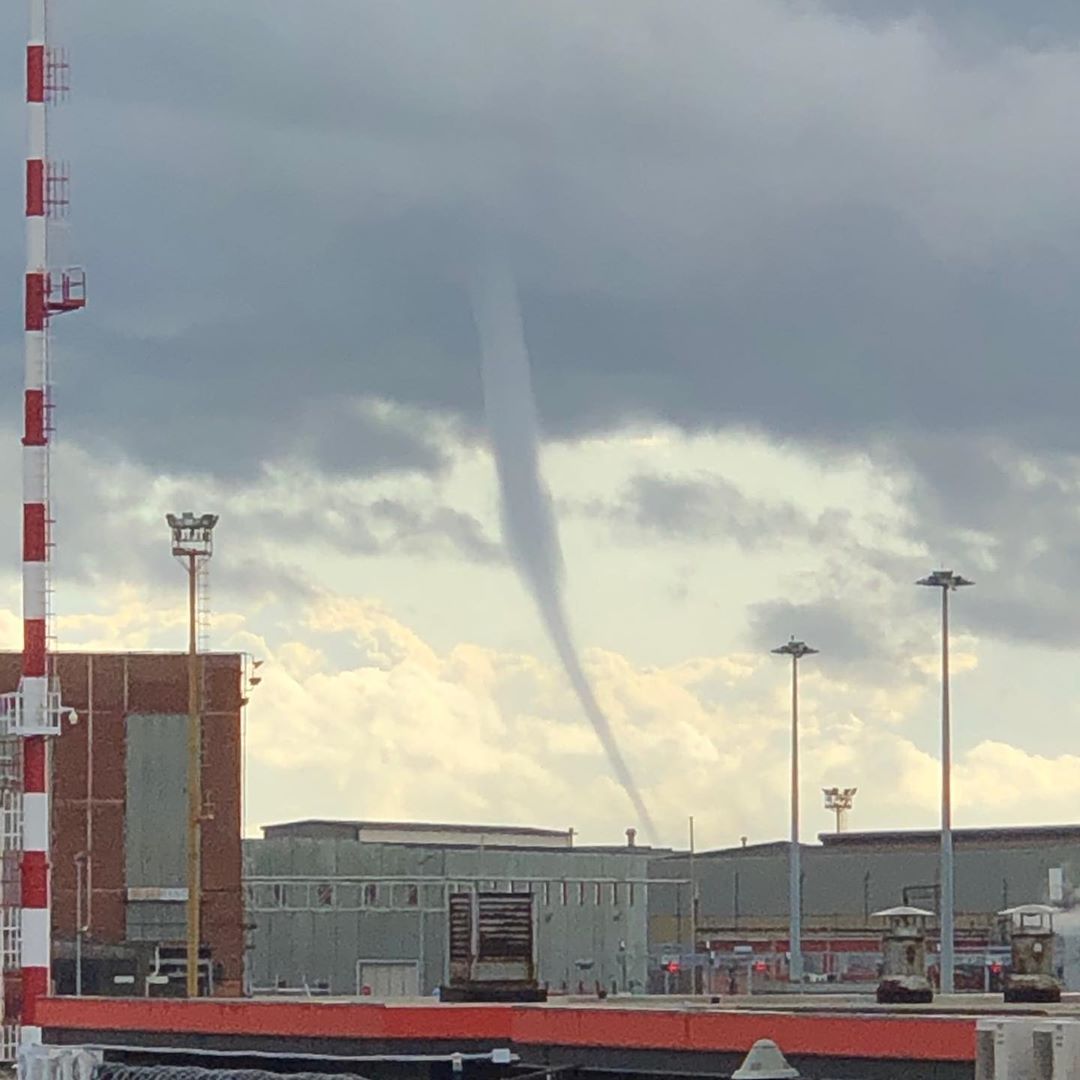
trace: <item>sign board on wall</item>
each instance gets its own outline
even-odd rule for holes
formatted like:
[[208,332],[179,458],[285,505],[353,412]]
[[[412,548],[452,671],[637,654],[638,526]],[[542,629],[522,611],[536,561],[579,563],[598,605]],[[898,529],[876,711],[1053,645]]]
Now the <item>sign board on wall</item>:
[[127,901],[186,902],[188,898],[188,888],[130,887],[127,890]]

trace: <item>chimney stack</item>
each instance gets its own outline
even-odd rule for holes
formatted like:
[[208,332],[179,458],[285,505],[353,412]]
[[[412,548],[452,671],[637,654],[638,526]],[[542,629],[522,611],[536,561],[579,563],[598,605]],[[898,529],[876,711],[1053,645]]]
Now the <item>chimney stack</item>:
[[626,829],[627,846],[633,849],[636,845],[636,829],[632,827]]

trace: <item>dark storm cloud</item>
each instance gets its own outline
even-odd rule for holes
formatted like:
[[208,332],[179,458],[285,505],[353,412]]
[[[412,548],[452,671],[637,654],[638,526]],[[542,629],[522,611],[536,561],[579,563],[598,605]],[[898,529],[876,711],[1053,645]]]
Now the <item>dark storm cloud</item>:
[[[1075,455],[1023,453],[1003,439],[966,440],[953,435],[902,443],[882,456],[880,464],[897,472],[907,470],[910,482],[904,501],[909,515],[903,531],[907,539],[925,546],[931,560],[976,580],[976,588],[964,593],[961,625],[983,635],[1032,644],[1074,648],[1080,643],[1080,609],[1074,600],[1080,587],[1080,460]],[[864,557],[877,569],[895,578],[922,576],[922,564],[869,551]]]
[[[756,0],[670,7],[634,0],[534,4],[248,0],[155,5],[118,0],[107,6],[58,5],[58,25],[76,55],[74,103],[56,115],[54,147],[75,163],[70,250],[91,269],[91,307],[57,326],[58,418],[63,439],[164,472],[212,475],[234,487],[256,482],[266,461],[301,459],[329,474],[439,471],[446,423],[475,438],[480,414],[478,349],[463,281],[490,241],[509,254],[519,280],[543,428],[556,436],[586,435],[642,419],[704,430],[733,425],[812,445],[885,446],[883,466],[912,476],[903,538],[980,580],[963,616],[981,633],[1074,647],[1079,637],[1077,524],[1080,385],[1080,208],[1072,182],[1080,168],[1073,103],[1080,94],[1080,7],[1066,2],[864,0],[793,4]],[[764,535],[831,541],[832,521],[807,521],[791,508],[759,505],[720,485],[641,477],[616,511],[658,535],[730,536],[750,548]],[[453,552],[480,561],[496,555],[480,525],[448,507],[387,503],[256,524],[351,551]],[[96,503],[62,514],[69,550],[98,550],[104,534],[149,576],[168,572],[154,527],[123,528]],[[0,140],[22,145],[22,10],[0,9]],[[16,284],[22,271],[21,160],[15,152],[0,158],[0,278]],[[830,650],[853,658],[868,647],[862,629],[826,599],[821,612],[758,611],[760,634],[774,637],[789,614],[821,615]],[[0,394],[18,403],[20,300],[15,286],[0,293]],[[885,581],[904,581],[896,609],[913,610],[922,561],[851,549],[844,553]],[[109,561],[64,568],[70,574],[110,573]],[[1018,469],[1025,454],[1042,464],[1039,477]]]
[[793,637],[803,640],[820,651],[830,665],[868,662],[891,656],[893,652],[872,629],[864,615],[860,616],[855,605],[837,600],[819,600],[808,602],[771,601],[751,606],[749,612],[750,629],[753,642],[761,651],[781,646]]
[[[313,548],[324,546],[346,555],[450,556],[472,562],[496,562],[502,559],[501,548],[472,516],[443,506],[417,506],[390,500],[351,504],[343,500],[327,507],[311,507],[297,511],[230,509],[227,501],[209,500],[221,513],[214,559],[216,587],[228,595],[252,599],[269,594],[288,600],[313,599],[318,591],[309,576],[280,553],[282,544]],[[175,581],[177,572],[170,557],[168,531],[163,516],[160,524],[146,521],[125,493],[104,494],[96,484],[79,489],[63,488],[63,517],[56,527],[58,577],[76,584],[96,586],[122,580],[167,584]],[[9,546],[9,566],[18,564],[17,543]],[[206,499],[199,503],[185,502],[203,509]]]
[[[296,602],[314,599],[320,593],[302,564],[320,549],[344,555],[386,555],[453,558],[476,563],[502,561],[502,548],[473,516],[425,497],[369,498],[310,472],[259,474],[243,484],[215,485],[198,476],[161,486],[161,478],[132,465],[104,465],[68,445],[56,454],[53,487],[57,519],[53,526],[55,573],[60,584],[97,587],[129,582],[169,586],[180,580],[170,552],[170,534],[164,517],[168,511],[218,512],[213,575],[216,593],[249,601],[273,598]],[[0,471],[18,476],[18,440],[10,428],[0,428]],[[0,564],[15,572],[20,562],[19,530],[0,530]],[[18,520],[20,495],[18,485],[0,486],[0,519]]]
[[[287,3],[148,5],[118,0],[107,11],[72,4],[65,16],[77,60],[75,102],[57,118],[56,145],[76,163],[71,245],[92,269],[92,307],[61,328],[58,357],[64,432],[87,444],[108,444],[149,463],[236,476],[299,446],[324,467],[344,472],[439,468],[438,438],[421,424],[351,422],[342,404],[368,395],[475,422],[479,413],[476,347],[461,282],[484,235],[494,235],[519,272],[544,428],[556,434],[592,432],[640,417],[705,429],[734,422],[805,439],[852,444],[884,431],[992,431],[1040,447],[1078,448],[1075,343],[1080,333],[1080,218],[1070,179],[1080,164],[1070,104],[1080,92],[1080,65],[1069,51],[1076,19],[1060,4],[1024,5],[1031,17],[1009,17],[1007,4],[963,5],[969,22],[989,28],[981,52],[960,47],[948,16],[882,0],[847,9],[753,1],[671,8],[630,0],[582,5]],[[0,64],[7,101],[0,137],[19,146],[22,17],[11,7],[0,14]],[[0,163],[0,203],[14,208],[0,234],[0,272],[16,282],[21,255],[19,161]],[[17,291],[0,295],[1,344],[17,342]],[[15,390],[19,372],[9,370],[1,388]]]
[[503,545],[486,534],[482,524],[473,516],[446,506],[424,509],[391,499],[380,499],[369,505],[368,512],[374,520],[386,523],[391,528],[393,539],[384,543],[384,551],[399,546],[404,550],[428,553],[441,542],[466,560],[482,563],[503,562],[505,558]]
[[251,552],[226,552],[224,560],[218,560],[214,570],[215,586],[229,598],[249,602],[281,602],[292,605],[314,603],[323,593],[301,566],[276,560],[273,556],[263,557]]
[[1073,44],[1080,38],[1080,8],[1071,0],[1037,0],[1031,3],[1016,3],[1012,0],[952,0],[946,5],[929,0],[822,0],[822,7],[844,17],[864,20],[872,25],[880,25],[897,20],[919,18],[932,23],[950,38],[973,46],[994,47],[1017,43],[1027,47],[1046,47]]
[[693,541],[731,541],[748,550],[773,547],[794,540],[838,543],[848,535],[848,519],[845,512],[836,509],[813,518],[790,503],[764,501],[749,496],[722,477],[708,475],[680,477],[640,473],[633,478],[614,503],[593,505],[587,508],[589,512],[635,526],[648,534]]

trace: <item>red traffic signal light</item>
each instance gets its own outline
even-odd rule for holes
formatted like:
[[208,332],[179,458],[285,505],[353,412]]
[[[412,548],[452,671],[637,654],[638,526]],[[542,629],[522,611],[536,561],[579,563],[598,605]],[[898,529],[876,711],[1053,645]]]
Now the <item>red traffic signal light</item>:
[[680,968],[680,963],[677,961],[672,961],[665,965],[665,970],[671,974],[675,974],[679,972]]

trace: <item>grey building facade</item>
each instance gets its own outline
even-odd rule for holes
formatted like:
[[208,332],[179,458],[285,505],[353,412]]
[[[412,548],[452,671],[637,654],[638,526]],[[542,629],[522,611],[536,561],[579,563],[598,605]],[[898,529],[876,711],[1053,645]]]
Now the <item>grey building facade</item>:
[[[425,996],[447,981],[447,897],[454,891],[526,891],[534,894],[539,978],[554,992],[702,990],[724,992],[736,944],[750,944],[758,960],[769,961],[768,977],[783,979],[788,920],[787,843],[779,842],[693,854],[634,846],[574,847],[572,832],[491,827],[319,821],[267,826],[264,838],[245,842],[245,889],[249,928],[247,984],[254,993],[316,992],[336,995]],[[903,902],[936,909],[939,835],[934,832],[832,833],[803,848],[803,946],[807,972],[857,980],[874,978],[881,932],[871,913]],[[1069,908],[1080,895],[1080,826],[959,830],[955,831],[958,947],[979,965],[988,948],[1000,946],[996,913],[1013,904],[1051,901]],[[664,970],[674,960],[678,973]]]
[[[906,902],[936,912],[939,907],[939,836],[937,831],[825,834],[820,844],[801,847],[802,891],[802,951],[807,972],[857,982],[875,977],[881,927],[871,916],[877,911]],[[695,854],[675,853],[654,859],[650,872],[654,879],[668,877],[685,883],[665,889],[654,886],[650,894],[650,949],[654,955],[665,949],[690,954],[712,953],[717,967],[728,971],[736,945],[751,946],[756,959],[766,965],[768,977],[785,979],[788,944],[788,844],[777,842]],[[970,967],[971,988],[978,988],[981,968],[993,950],[1004,950],[1005,938],[996,913],[1016,904],[1050,902],[1068,909],[1080,896],[1080,825],[1030,828],[964,829],[954,831],[957,959]]]
[[[266,837],[245,842],[245,872],[250,941],[248,980],[254,994],[311,990],[337,995],[409,996],[430,994],[447,980],[447,895],[472,890],[534,893],[539,979],[554,991],[593,991],[598,984],[610,992],[645,988],[649,965],[648,925],[651,849],[634,847],[572,847],[545,830],[417,825],[386,826],[395,842],[381,842],[379,828],[368,823],[315,823],[268,827]],[[420,842],[407,842],[410,827]]]
[[[803,910],[808,917],[836,925],[867,926],[872,912],[906,901],[930,908],[936,906],[939,871],[939,833],[929,831],[823,834],[820,844],[801,846]],[[1051,870],[1060,870],[1066,892],[1070,882],[1080,886],[1080,826],[954,830],[956,908],[965,926],[986,926],[1000,910],[1014,904],[1058,900],[1050,894]],[[787,842],[777,842],[688,855],[679,852],[654,858],[652,872],[655,878],[694,879],[698,898],[698,926],[730,928],[781,925],[788,915]],[[666,931],[676,939],[687,937],[689,901],[675,889],[654,890],[651,915],[674,929]],[[675,928],[680,921],[685,925],[681,936]]]

